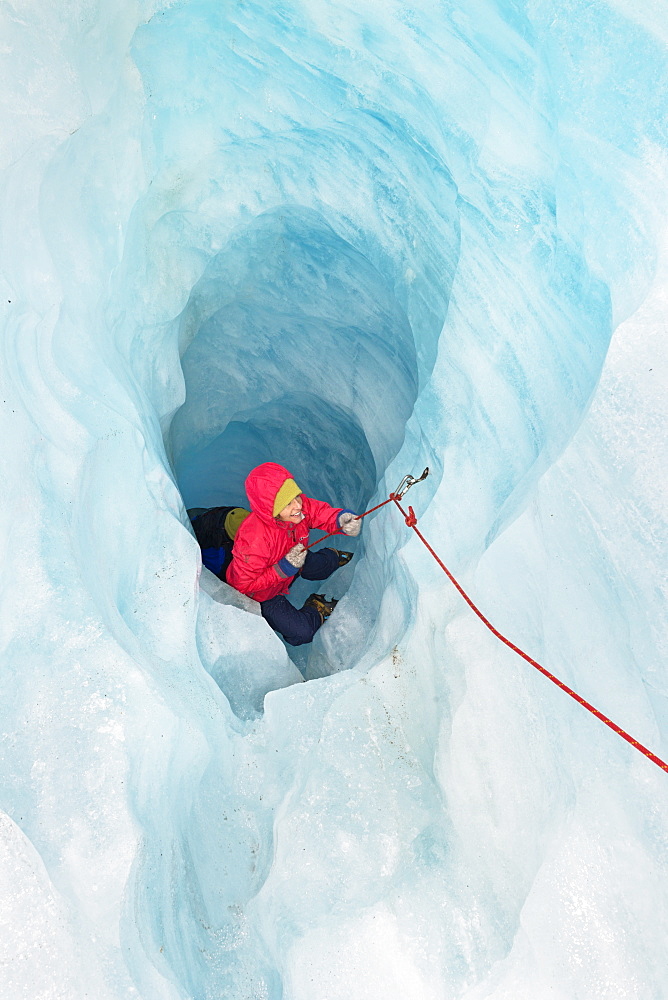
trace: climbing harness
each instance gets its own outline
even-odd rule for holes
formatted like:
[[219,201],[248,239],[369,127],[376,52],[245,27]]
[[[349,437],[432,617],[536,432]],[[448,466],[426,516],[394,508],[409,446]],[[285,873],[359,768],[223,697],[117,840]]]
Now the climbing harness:
[[488,629],[503,643],[530,664],[593,715],[664,771],[668,773],[668,764],[631,736],[525,652],[496,629],[477,607],[452,574],[417,527],[417,518],[412,507],[408,506],[408,514],[399,502],[410,488],[427,477],[430,471],[427,467],[417,480],[411,476],[405,476],[396,491],[390,494],[387,500],[359,516],[360,519],[393,501],[404,518],[406,525],[413,530],[445,573],[452,584],[472,610]]

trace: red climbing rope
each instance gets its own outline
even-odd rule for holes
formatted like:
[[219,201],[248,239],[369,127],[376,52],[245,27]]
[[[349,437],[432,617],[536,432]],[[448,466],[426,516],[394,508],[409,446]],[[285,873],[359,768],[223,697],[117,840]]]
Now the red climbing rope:
[[[380,504],[366,511],[362,514],[356,517],[360,520],[389,503],[394,499],[394,494],[391,494],[389,498]],[[339,530],[329,532],[304,548],[307,550],[325,540],[325,539],[338,534],[344,534]]]
[[[417,479],[406,475],[395,492],[390,494],[387,500],[358,516],[361,519],[393,501],[403,516],[407,526],[413,530],[445,573],[450,581],[472,610],[490,631],[501,641],[602,722],[663,770],[668,772],[668,764],[632,737],[587,701],[498,631],[472,601],[417,527],[417,519],[412,507],[408,506],[408,515],[399,502],[412,486],[426,478],[430,469],[425,469],[421,477]],[[334,531],[324,536],[305,548],[310,548],[327,538],[342,532]]]
[[443,570],[451,582],[469,606],[490,631],[502,642],[529,663],[602,722],[643,754],[664,771],[668,772],[668,764],[618,726],[592,705],[507,638],[493,626],[472,601],[416,526],[417,520],[412,508],[408,507],[409,515],[404,511],[396,495],[390,496],[404,517],[407,526],[411,527]]
[[[405,492],[417,483],[426,479],[429,474],[429,468],[427,467],[419,478],[415,478],[409,475],[404,477],[395,492],[390,494],[387,500],[357,516],[357,519],[360,520],[394,500],[395,501],[402,498]],[[341,531],[337,530],[324,535],[309,545],[304,548],[309,549],[315,545],[334,535],[341,534],[345,534]],[[412,517],[416,517],[409,506]]]

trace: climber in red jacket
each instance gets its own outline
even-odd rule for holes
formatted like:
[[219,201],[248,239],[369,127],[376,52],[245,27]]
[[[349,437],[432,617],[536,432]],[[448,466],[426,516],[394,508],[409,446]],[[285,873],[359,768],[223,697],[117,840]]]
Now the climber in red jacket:
[[274,463],[264,463],[251,471],[245,482],[251,513],[238,528],[232,552],[232,562],[227,570],[226,579],[231,586],[259,602],[263,618],[293,646],[311,641],[315,633],[329,616],[337,602],[325,599],[323,595],[311,594],[301,609],[295,608],[285,596],[298,574],[309,580],[323,580],[351,560],[352,553],[326,547],[316,552],[306,550],[310,528],[318,528],[328,532],[340,531],[349,536],[358,536],[362,523],[354,511],[332,507],[328,504],[305,496],[286,468]]

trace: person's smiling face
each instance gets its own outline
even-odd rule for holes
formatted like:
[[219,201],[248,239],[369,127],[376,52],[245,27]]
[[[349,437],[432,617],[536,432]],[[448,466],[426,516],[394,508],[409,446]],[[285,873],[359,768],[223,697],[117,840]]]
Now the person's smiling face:
[[278,516],[280,520],[297,524],[303,519],[302,506],[302,497],[299,495],[281,510]]

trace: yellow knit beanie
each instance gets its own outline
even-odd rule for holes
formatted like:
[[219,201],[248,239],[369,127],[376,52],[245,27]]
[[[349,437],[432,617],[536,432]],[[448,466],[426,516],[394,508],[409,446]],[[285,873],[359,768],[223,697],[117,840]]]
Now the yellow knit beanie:
[[236,507],[232,509],[227,515],[224,522],[224,528],[230,539],[234,540],[240,526],[243,522],[250,514],[248,510]]
[[292,478],[287,478],[278,491],[275,498],[273,508],[273,516],[277,517],[284,508],[293,500],[303,492]]

